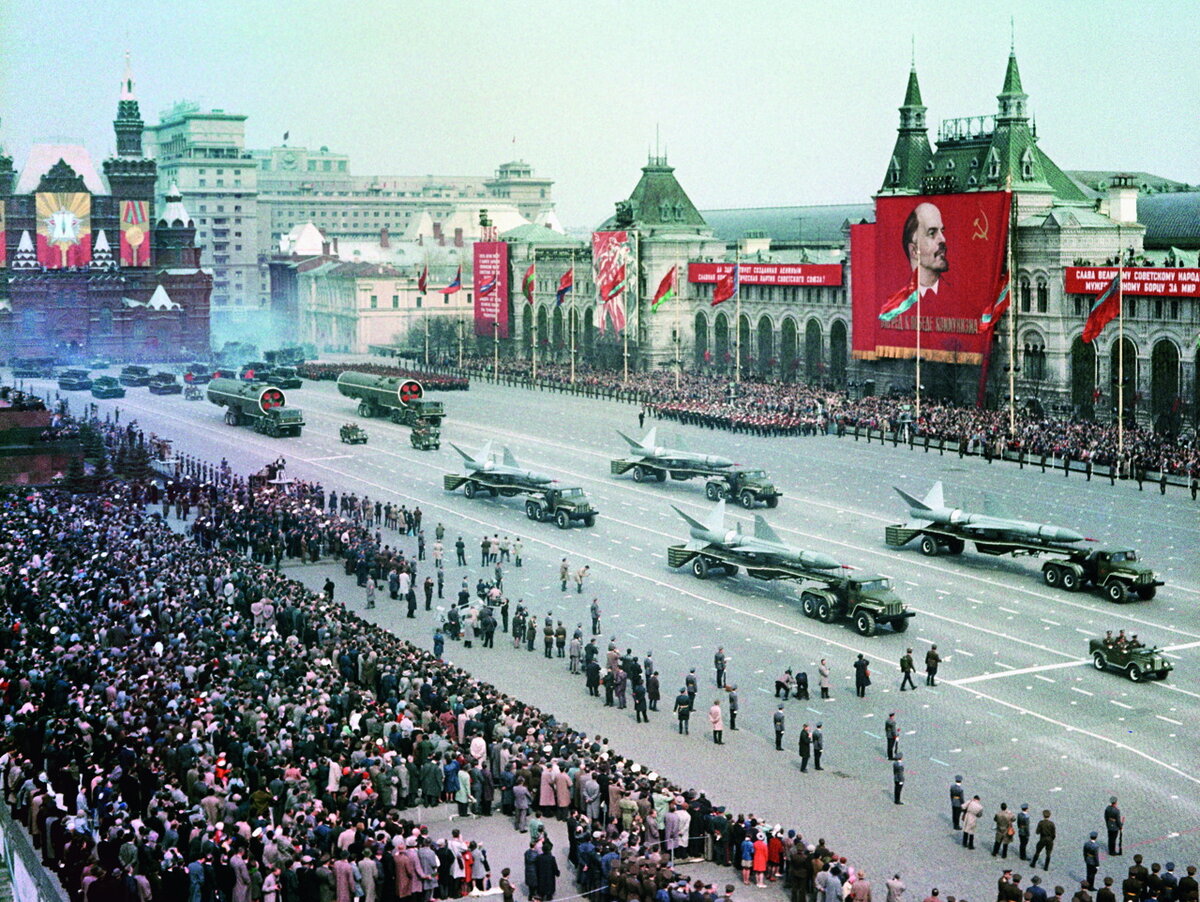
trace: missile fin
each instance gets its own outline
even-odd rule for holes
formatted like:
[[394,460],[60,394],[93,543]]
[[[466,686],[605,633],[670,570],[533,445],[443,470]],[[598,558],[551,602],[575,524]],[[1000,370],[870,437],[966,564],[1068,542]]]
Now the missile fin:
[[942,508],[946,506],[944,501],[943,492],[943,485],[941,481],[938,481],[926,496],[924,500],[925,506],[931,509]]
[[755,529],[754,534],[755,538],[766,541],[783,544],[780,538],[772,528],[761,515],[755,514]]
[[720,531],[724,529],[725,509],[726,503],[724,499],[720,499],[716,503],[713,509],[710,513],[706,522],[706,528],[715,531]]
[[503,464],[508,467],[519,468],[519,465],[509,448],[506,445],[503,449]]
[[893,488],[902,498],[912,510],[920,510],[929,511],[931,508],[924,502],[917,499],[911,495],[896,487]]
[[642,447],[641,443],[634,440],[619,430],[616,430],[619,436],[623,438],[631,448],[638,449]]
[[680,510],[677,506],[672,505],[672,509],[691,527],[695,529],[702,530],[706,529],[706,525],[702,524],[689,515]]

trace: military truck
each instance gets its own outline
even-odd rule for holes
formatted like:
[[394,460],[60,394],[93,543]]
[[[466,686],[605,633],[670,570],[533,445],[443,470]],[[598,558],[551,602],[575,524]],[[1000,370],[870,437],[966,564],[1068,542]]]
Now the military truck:
[[1145,679],[1164,679],[1173,670],[1173,666],[1157,647],[1148,647],[1135,642],[1107,643],[1104,639],[1089,639],[1089,651],[1092,657],[1094,668],[1099,671],[1112,670],[1123,672],[1131,682],[1139,682]]
[[89,390],[92,386],[93,382],[90,377],[89,371],[84,369],[67,369],[58,375],[58,385],[61,390],[68,391],[82,391]]
[[424,390],[420,382],[414,379],[391,376],[378,376],[346,370],[338,376],[337,385],[339,393],[358,402],[357,412],[361,417],[369,418],[386,416],[399,425],[418,426],[418,420],[424,420],[429,427],[440,428],[445,412],[441,402],[428,401],[423,398]]
[[286,396],[282,390],[269,384],[256,382],[244,383],[234,379],[216,378],[207,385],[207,397],[210,402],[225,408],[225,421],[230,426],[249,425],[257,432],[273,437],[300,436],[304,423],[303,414],[299,409],[286,407]]
[[92,383],[91,392],[93,397],[99,399],[125,398],[126,390],[115,377],[105,375],[96,378]]
[[53,357],[39,357],[37,358],[15,358],[12,362],[12,369],[13,377],[21,379],[42,378],[55,378],[55,362]]
[[745,509],[753,509],[761,502],[769,508],[776,508],[782,493],[777,490],[763,469],[735,467],[718,471],[706,480],[705,493],[709,500],[715,501],[723,498],[735,500]]
[[184,381],[196,385],[206,385],[213,377],[214,366],[201,361],[197,361],[190,364],[187,371],[184,375]]
[[896,633],[907,631],[909,618],[915,615],[894,592],[889,578],[855,571],[853,576],[789,563],[761,561],[750,565],[745,557],[711,544],[699,550],[681,544],[668,547],[668,567],[677,568],[690,564],[693,576],[704,581],[715,574],[734,575],[745,565],[747,576],[764,581],[787,580],[816,585],[802,587],[800,598],[802,612],[808,617],[827,623],[849,620],[862,636],[874,636],[880,623],[889,627]]
[[119,375],[119,382],[123,385],[129,387],[143,387],[148,386],[151,378],[151,374],[148,367],[140,365],[129,365],[122,368]]
[[573,523],[581,523],[586,527],[594,526],[598,512],[592,505],[582,488],[567,488],[551,487],[545,484],[519,483],[489,478],[485,473],[470,474],[444,474],[444,487],[445,491],[454,491],[461,487],[466,497],[470,499],[483,495],[510,497],[526,495],[525,510],[528,518],[540,522],[553,521],[560,529],[569,529]]
[[1043,556],[1057,558],[1043,562],[1041,570],[1045,585],[1071,591],[1078,591],[1090,586],[1101,591],[1112,602],[1123,602],[1134,597],[1144,600],[1154,599],[1157,587],[1164,584],[1149,566],[1138,561],[1133,549],[1082,547],[1060,542],[1011,539],[984,539],[965,537],[956,531],[935,525],[913,527],[906,524],[885,526],[885,543],[891,547],[902,547],[919,536],[918,548],[923,554],[931,556],[944,552],[953,555],[962,554],[967,541],[972,541],[979,552],[986,555]]
[[288,389],[298,389],[303,387],[303,380],[298,374],[296,368],[291,366],[275,366],[272,370],[270,379],[271,383],[281,388]]
[[368,439],[367,433],[358,425],[354,423],[348,423],[341,426],[339,432],[340,442],[348,444],[363,444],[367,443]]

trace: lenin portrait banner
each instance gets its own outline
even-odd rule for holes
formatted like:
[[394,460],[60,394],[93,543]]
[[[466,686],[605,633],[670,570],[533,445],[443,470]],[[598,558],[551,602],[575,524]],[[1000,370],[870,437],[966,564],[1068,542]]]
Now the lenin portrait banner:
[[36,194],[37,238],[37,261],[48,269],[61,269],[86,266],[91,261],[91,195],[86,193],[65,193],[44,192]]
[[479,336],[509,338],[509,281],[508,244],[504,242],[481,242],[474,243],[473,269],[475,334]]
[[[922,359],[965,364],[981,364],[991,333],[981,327],[981,315],[994,304],[1005,264],[1009,222],[1010,196],[1006,191],[942,195],[877,197],[875,223],[851,226],[851,265],[853,332],[853,356],[858,359],[915,358],[919,339]],[[879,316],[885,309],[893,313],[889,318]]]

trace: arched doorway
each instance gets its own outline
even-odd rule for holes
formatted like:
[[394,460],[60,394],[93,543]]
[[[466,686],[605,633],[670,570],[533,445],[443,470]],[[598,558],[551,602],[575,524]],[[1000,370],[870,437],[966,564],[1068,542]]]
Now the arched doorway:
[[848,343],[847,328],[845,322],[837,319],[831,326],[830,335],[830,377],[834,385],[838,387],[844,387],[846,382],[848,354]]
[[1123,393],[1125,416],[1127,420],[1136,416],[1138,386],[1139,386],[1139,365],[1136,344],[1128,337],[1123,340],[1124,349],[1122,354],[1120,342],[1114,342],[1110,354],[1111,411],[1116,415],[1118,403],[1120,374],[1124,374]]
[[582,359],[590,363],[594,363],[595,340],[595,308],[584,312],[580,325],[582,333],[581,339]]
[[561,307],[555,307],[552,316],[552,349],[557,359],[559,354],[566,346],[566,340],[564,331],[563,314]]
[[538,348],[539,359],[544,359],[546,350],[549,348],[552,336],[548,325],[549,321],[548,312],[547,308],[543,305],[539,305],[537,309],[536,320],[537,335],[535,340]]
[[751,369],[754,359],[753,348],[751,342],[751,328],[749,316],[743,314],[739,320],[739,331],[741,368],[744,373]]
[[519,356],[526,357],[530,356],[533,345],[533,327],[535,320],[536,314],[533,308],[526,305],[523,311],[522,320],[522,350],[518,351]]
[[1079,415],[1088,419],[1094,419],[1095,414],[1096,368],[1096,352],[1092,343],[1084,343],[1078,335],[1072,342],[1071,353],[1071,403]]
[[820,322],[815,318],[810,318],[806,323],[805,348],[805,371],[806,381],[816,384],[820,382],[824,369],[822,341],[822,330]]
[[757,349],[758,371],[765,375],[772,374],[777,364],[774,351],[774,341],[773,324],[768,316],[763,315],[758,322],[757,331]]
[[1150,400],[1152,421],[1156,430],[1165,433],[1174,433],[1178,431],[1180,420],[1180,385],[1179,381],[1180,357],[1179,350],[1173,341],[1163,338],[1153,346],[1151,357],[1151,393]]
[[694,318],[694,364],[698,369],[705,364],[709,348],[709,332],[707,316],[699,311]]
[[727,315],[723,312],[718,313],[714,325],[714,359],[719,366],[725,367],[732,361],[729,344],[729,325]]
[[788,381],[794,380],[798,368],[797,351],[797,328],[795,320],[789,316],[783,320],[781,328],[780,357],[782,377]]

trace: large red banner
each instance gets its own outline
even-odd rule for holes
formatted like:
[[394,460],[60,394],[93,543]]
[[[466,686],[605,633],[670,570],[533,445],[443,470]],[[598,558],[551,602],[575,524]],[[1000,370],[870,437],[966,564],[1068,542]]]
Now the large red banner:
[[[801,287],[837,287],[843,284],[842,266],[838,264],[781,264],[739,263],[739,283],[745,285],[755,285]],[[732,271],[734,263],[688,263],[688,281],[692,283],[706,283],[715,284],[719,279]]]
[[[1124,267],[1121,271],[1123,293],[1135,295],[1178,297],[1200,297],[1200,269]],[[1069,294],[1098,295],[1109,285],[1117,274],[1119,268],[1114,267],[1069,267],[1065,269],[1064,290]]]
[[37,260],[48,269],[61,269],[86,266],[91,261],[91,195],[86,193],[37,193],[36,198],[37,230]]
[[124,200],[119,203],[120,219],[120,262],[122,266],[135,267],[145,267],[150,265],[149,242],[150,227],[149,222],[149,207],[147,201],[136,201]]
[[504,242],[475,242],[474,247],[473,272],[475,333],[480,336],[509,338],[509,278],[508,245]]
[[[1010,196],[1005,191],[946,195],[879,197],[876,202],[876,223],[851,226],[851,253],[853,329],[853,356],[859,359],[915,358],[919,339],[922,359],[965,364],[980,364],[991,333],[981,330],[980,315],[994,303],[1004,268],[1008,235]],[[920,299],[889,321],[880,321],[879,313],[891,298],[912,292],[915,279]]]
[[624,330],[626,323],[626,305],[629,282],[634,273],[633,256],[628,232],[624,231],[593,232],[592,240],[593,260],[593,279],[597,293],[597,310],[594,322],[601,333],[605,332],[606,322],[611,323],[615,332]]

